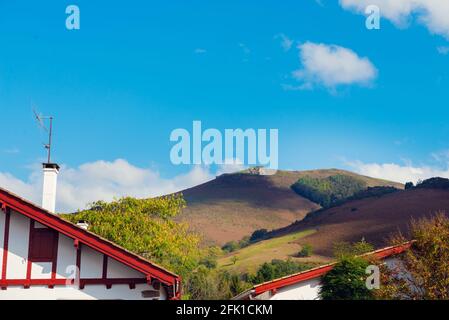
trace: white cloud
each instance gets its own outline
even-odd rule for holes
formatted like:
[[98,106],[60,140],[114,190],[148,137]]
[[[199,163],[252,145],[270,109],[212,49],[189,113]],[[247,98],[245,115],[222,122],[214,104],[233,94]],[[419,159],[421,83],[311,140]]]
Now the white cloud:
[[15,148],[11,148],[3,150],[4,153],[9,154],[16,154],[20,153],[20,150],[18,148],[14,147]]
[[293,40],[292,40],[284,34],[282,33],[281,33],[277,35],[276,34],[275,39],[280,39],[281,41],[281,46],[284,50],[285,51],[289,51],[291,48],[294,42]]
[[340,5],[345,9],[356,11],[356,12],[364,15],[365,9],[368,5],[376,5],[380,8],[381,16],[391,21],[399,27],[404,28],[416,17],[418,21],[426,26],[431,33],[441,35],[448,39],[449,39],[449,1],[443,0],[340,0]]
[[246,169],[246,167],[243,162],[239,159],[224,159],[224,164],[220,166],[216,173],[217,176],[224,174],[236,172]]
[[293,72],[293,77],[302,82],[301,89],[309,89],[316,85],[323,85],[331,90],[340,85],[348,85],[352,84],[367,85],[376,78],[378,71],[367,57],[359,57],[355,52],[350,49],[335,45],[330,45],[307,42],[298,46],[302,68]]
[[[153,197],[180,191],[211,180],[216,176],[207,168],[197,166],[187,173],[178,175],[170,179],[162,178],[157,171],[147,168],[139,168],[122,159],[110,162],[106,161],[99,161],[83,164],[76,168],[70,168],[63,165],[58,179],[57,202],[57,210],[63,212],[69,212],[84,208],[89,203],[99,200],[110,201],[117,197],[130,196],[141,198]],[[39,205],[41,200],[42,181],[41,168],[34,166],[32,173],[26,181],[19,179],[8,173],[0,173],[0,187],[7,189]],[[230,165],[225,165],[217,169],[217,174],[242,170],[242,166],[237,163]]]
[[438,49],[437,50],[439,54],[445,55],[449,54],[449,46],[440,46],[436,48]]
[[238,45],[242,50],[245,55],[249,55],[251,52],[251,51],[246,44],[242,43],[239,43]]
[[404,183],[411,181],[415,183],[419,180],[424,180],[433,177],[438,177],[449,178],[449,169],[445,170],[430,166],[414,166],[410,164],[401,165],[393,163],[385,163],[381,164],[375,163],[365,163],[358,161],[346,163],[358,173],[364,175],[376,178],[379,178]]
[[208,51],[202,48],[196,48],[194,51],[194,53],[199,54],[204,54]]

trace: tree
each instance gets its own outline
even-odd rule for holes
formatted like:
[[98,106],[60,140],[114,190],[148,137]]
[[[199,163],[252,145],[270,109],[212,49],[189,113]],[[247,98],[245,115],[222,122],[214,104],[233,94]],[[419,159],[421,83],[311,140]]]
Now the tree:
[[313,255],[313,249],[311,245],[309,244],[304,244],[300,252],[298,254],[299,257],[311,257],[309,256]]
[[366,283],[367,276],[366,271],[367,267],[371,264],[367,260],[362,258],[353,256],[354,257],[345,257],[337,263],[333,269],[322,277],[321,282],[322,285],[319,294],[321,299],[326,300],[369,300],[373,299],[372,292],[367,288]]
[[353,243],[343,242],[338,242],[334,244],[334,255],[337,259],[341,260],[345,258],[358,256],[374,251],[374,246],[362,239],[361,241]]
[[286,261],[275,259],[269,263],[265,263],[261,266],[259,268],[254,276],[250,276],[249,281],[254,284],[259,284],[265,282],[270,281],[274,279],[293,274],[304,271],[310,269],[310,265],[298,263],[293,261],[290,259]]
[[60,215],[65,219],[75,223],[81,220],[89,221],[89,230],[133,252],[151,260],[185,277],[196,267],[204,253],[200,246],[200,237],[189,231],[187,224],[174,222],[173,218],[180,213],[181,209],[185,206],[185,202],[181,194],[149,199],[122,198],[109,203],[101,201],[95,202],[90,205],[89,209],[72,214]]
[[316,178],[309,176],[305,176],[299,179],[296,183],[291,186],[293,190],[300,195],[314,202],[318,203],[323,207],[329,207],[341,202],[345,199],[366,188],[366,184],[363,180],[350,176],[341,174],[337,174],[324,178]]
[[249,240],[251,242],[255,242],[261,240],[268,234],[268,230],[266,229],[260,229],[255,231],[254,231]]
[[185,282],[185,288],[188,294],[185,298],[196,300],[222,300],[229,299],[248,288],[250,285],[242,280],[238,275],[226,271],[218,270],[211,270],[203,266],[201,266],[194,271]]
[[[398,257],[399,263],[394,268],[384,268],[381,279],[381,288],[377,294],[378,298],[387,299],[430,300],[449,300],[449,217],[441,212],[432,217],[423,219],[416,221],[412,221],[410,229],[411,236],[414,241],[410,249]],[[392,244],[400,244],[408,240],[400,234],[392,238]]]
[[405,190],[412,189],[414,188],[414,186],[413,182],[407,182],[405,185]]
[[239,249],[240,248],[239,244],[235,241],[231,241],[227,243],[222,247],[222,249],[223,251],[228,252],[233,252]]
[[362,256],[374,250],[374,247],[363,239],[357,243],[339,242],[334,245],[334,256],[339,260],[334,268],[323,277],[321,282],[322,286],[320,290],[320,297],[324,300],[368,300],[373,299],[373,293],[367,288],[366,283],[368,275],[366,272],[368,266],[377,262],[371,258]]

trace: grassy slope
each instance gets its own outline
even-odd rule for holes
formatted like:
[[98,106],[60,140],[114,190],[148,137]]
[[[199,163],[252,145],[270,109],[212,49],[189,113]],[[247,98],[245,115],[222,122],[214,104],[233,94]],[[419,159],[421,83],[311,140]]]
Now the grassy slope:
[[368,186],[391,185],[402,188],[401,184],[361,176],[351,172],[341,170],[332,169],[328,170],[300,171],[280,171],[274,176],[260,176],[243,173],[224,175],[214,180],[199,186],[183,191],[187,203],[187,207],[178,219],[188,222],[192,229],[203,234],[207,243],[215,243],[220,245],[232,240],[238,240],[258,229],[265,228],[270,230],[286,226],[297,220],[303,219],[308,212],[318,209],[318,205],[296,194],[290,187],[301,177],[308,175],[315,177],[325,177],[336,174],[345,174],[358,177],[365,181]]
[[376,198],[368,198],[349,202],[342,205],[324,210],[311,218],[294,224],[288,227],[278,230],[274,234],[278,236],[283,236],[303,230],[316,229],[316,233],[298,240],[299,244],[311,243],[315,253],[328,257],[332,256],[332,247],[335,242],[344,241],[356,242],[363,238],[377,247],[388,245],[388,238],[399,230],[406,235],[411,219],[416,219],[427,216],[439,211],[449,212],[449,191],[433,189],[416,189],[401,191]]
[[[249,273],[254,273],[260,265],[266,262],[269,262],[274,259],[280,259],[285,260],[289,258],[296,261],[305,262],[321,262],[324,260],[320,257],[316,256],[309,258],[295,258],[296,254],[301,250],[301,245],[299,245],[297,241],[309,235],[313,234],[317,231],[312,229],[310,230],[299,231],[284,236],[262,241],[224,256],[218,260],[218,267],[227,270],[236,271],[240,273],[251,272]],[[232,262],[233,257],[237,257],[238,259],[235,264]]]

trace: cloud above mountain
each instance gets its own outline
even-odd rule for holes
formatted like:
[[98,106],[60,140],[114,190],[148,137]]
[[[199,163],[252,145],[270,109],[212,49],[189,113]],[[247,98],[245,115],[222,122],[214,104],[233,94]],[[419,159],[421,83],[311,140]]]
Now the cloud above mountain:
[[346,163],[355,171],[360,174],[376,178],[384,179],[403,183],[410,182],[410,181],[415,183],[420,180],[424,180],[433,177],[438,177],[449,178],[449,169],[442,169],[432,166],[427,165],[423,166],[417,166],[410,164],[404,164],[404,165],[393,163],[366,163],[359,161]]
[[[124,159],[118,159],[114,161],[98,161],[86,163],[74,168],[63,165],[58,179],[57,200],[57,210],[61,212],[70,212],[85,208],[87,204],[99,200],[110,201],[117,197],[130,196],[140,198],[153,197],[180,191],[214,179],[215,176],[208,167],[194,166],[189,172],[170,178],[163,178],[156,170],[134,166]],[[37,204],[41,204],[42,180],[41,168],[37,165],[32,167],[32,172],[26,180],[22,180],[8,173],[0,172],[0,186],[9,190]],[[244,167],[236,162],[218,167],[216,174],[239,171]]]

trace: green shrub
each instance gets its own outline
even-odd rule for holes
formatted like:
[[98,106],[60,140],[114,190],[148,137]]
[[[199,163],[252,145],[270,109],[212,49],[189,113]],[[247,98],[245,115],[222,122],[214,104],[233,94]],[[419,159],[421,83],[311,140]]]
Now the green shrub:
[[438,177],[434,177],[436,178],[432,178],[422,181],[418,181],[416,188],[420,188],[439,189],[445,190],[449,189],[449,179]]
[[319,294],[322,300],[369,300],[373,299],[372,292],[367,288],[366,283],[367,276],[366,270],[369,265],[368,261],[364,259],[356,257],[345,257],[335,265],[335,267],[321,278],[321,286]]
[[266,235],[268,234],[268,230],[266,229],[260,229],[255,231],[254,231],[250,238],[250,242],[256,242],[260,240],[263,240]]
[[362,190],[347,198],[346,200],[358,200],[373,197],[380,197],[387,194],[393,193],[399,191],[397,188],[389,186],[378,186],[376,187],[368,187],[367,189],[363,190]]
[[206,257],[205,257],[200,260],[200,264],[210,269],[215,269],[217,266],[217,258],[212,256],[208,256]]
[[298,257],[309,257],[313,255],[313,249],[311,245],[309,244],[304,244],[300,252],[298,253]]
[[269,263],[265,263],[259,268],[254,276],[249,276],[249,281],[254,284],[258,284],[269,281],[289,275],[304,271],[310,269],[310,265],[303,264],[295,262],[290,259],[286,261],[274,259]]
[[362,239],[361,241],[353,243],[343,242],[338,242],[334,244],[333,252],[335,257],[338,259],[341,259],[353,257],[365,254],[374,251],[374,246]]
[[185,292],[187,293],[184,297],[185,299],[198,300],[228,300],[240,293],[249,288],[251,285],[243,281],[239,275],[225,271],[219,270],[211,270],[201,265],[198,269],[191,273],[185,282]]
[[405,185],[405,190],[412,189],[414,188],[414,186],[413,182],[407,182]]
[[233,252],[239,249],[240,248],[239,244],[235,241],[229,241],[231,242],[227,242],[222,248],[223,251],[228,252],[228,253]]

